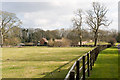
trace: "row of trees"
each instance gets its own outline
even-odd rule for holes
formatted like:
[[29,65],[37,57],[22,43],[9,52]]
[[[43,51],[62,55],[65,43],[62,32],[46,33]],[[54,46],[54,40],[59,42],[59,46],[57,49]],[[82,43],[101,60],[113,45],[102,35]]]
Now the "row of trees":
[[[41,29],[25,29],[17,27],[13,27],[4,37],[4,45],[18,45],[20,43],[32,43],[37,44],[43,37],[47,39],[48,41],[52,39],[62,39],[62,38],[66,39],[70,41],[70,45],[74,45],[78,44],[79,40],[80,39],[76,29],[68,29],[64,30],[66,29],[54,30],[49,30],[45,31]],[[119,41],[117,31],[115,30],[108,31],[106,30],[99,30],[98,36],[99,34],[98,41],[101,42],[110,42],[111,40],[115,41]],[[94,40],[94,32],[86,30],[81,30],[82,38],[83,41],[87,41]]]
[[[48,39],[48,40],[53,39],[58,39],[65,38],[70,40],[71,44],[77,44],[79,41],[81,46],[82,45],[82,41],[86,41],[93,40],[95,46],[97,45],[97,41],[110,42],[111,40],[118,41],[119,41],[119,34],[118,36],[117,31],[113,30],[109,31],[105,30],[101,30],[100,27],[109,26],[111,22],[106,18],[106,14],[108,10],[106,7],[101,4],[97,2],[93,2],[92,5],[92,9],[87,11],[85,15],[86,17],[84,21],[83,18],[83,13],[82,9],[78,9],[75,14],[75,16],[72,20],[73,24],[73,28],[69,29],[51,30],[43,31],[45,30],[40,29],[36,29],[28,28],[30,29],[21,28],[21,26],[22,22],[18,19],[14,13],[10,13],[5,11],[0,11],[0,19],[1,21],[0,26],[1,44],[8,45],[16,45],[20,43],[29,43],[31,42],[36,44],[44,37]],[[83,21],[89,28],[89,30],[84,29],[81,27],[85,27],[81,24],[83,24]]]

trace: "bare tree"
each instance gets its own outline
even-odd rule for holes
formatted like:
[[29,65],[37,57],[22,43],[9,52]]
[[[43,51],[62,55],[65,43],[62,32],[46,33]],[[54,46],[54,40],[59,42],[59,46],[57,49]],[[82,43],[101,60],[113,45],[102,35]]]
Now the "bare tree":
[[2,40],[2,45],[4,41],[4,38],[9,31],[14,27],[16,26],[19,27],[21,23],[21,22],[16,16],[14,13],[10,13],[5,11],[0,11],[0,29]]
[[108,9],[103,5],[97,2],[93,2],[92,5],[93,9],[92,10],[88,10],[87,13],[86,18],[86,22],[93,32],[94,34],[94,46],[98,45],[97,44],[98,35],[99,29],[101,26],[109,26],[111,22],[110,23],[106,17],[106,13],[108,12]]
[[79,35],[80,47],[82,44],[82,28],[81,30],[82,24],[82,10],[80,9],[79,8],[75,14],[76,15],[73,19],[72,22],[73,20],[73,25],[74,29],[78,30],[77,31],[78,37]]

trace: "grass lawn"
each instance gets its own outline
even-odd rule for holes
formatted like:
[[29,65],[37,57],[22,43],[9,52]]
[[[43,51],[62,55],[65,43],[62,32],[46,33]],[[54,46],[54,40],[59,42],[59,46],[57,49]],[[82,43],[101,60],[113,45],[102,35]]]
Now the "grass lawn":
[[[2,48],[2,63],[3,61],[2,70],[2,77],[5,78],[64,78],[68,71],[68,70],[73,63],[74,61],[71,63],[63,67],[59,70],[55,71],[54,70],[58,68],[62,65],[81,55],[81,56],[85,53],[94,48],[86,47],[67,47],[63,48],[54,47],[56,48],[50,47],[24,47],[22,48]],[[52,74],[48,74],[51,72],[53,72]]]
[[[97,45],[108,45],[110,43],[104,42],[98,42]],[[94,45],[94,42],[88,42],[90,43],[86,43],[85,45]]]
[[120,42],[119,45],[119,49],[118,60],[118,74],[119,80],[120,80]]
[[95,64],[92,71],[91,70],[91,74],[90,78],[118,78],[118,48],[114,47],[112,47],[107,49],[106,49],[99,54],[96,62],[95,63]]
[[116,43],[115,44],[116,47],[118,44],[120,44],[120,43]]

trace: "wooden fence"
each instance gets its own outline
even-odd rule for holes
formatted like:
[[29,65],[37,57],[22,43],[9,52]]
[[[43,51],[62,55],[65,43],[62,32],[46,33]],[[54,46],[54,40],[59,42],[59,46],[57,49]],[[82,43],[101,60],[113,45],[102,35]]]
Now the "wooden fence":
[[92,66],[94,66],[94,64],[100,51],[101,51],[107,48],[111,47],[111,45],[102,45],[98,46],[84,55],[77,60],[73,65],[66,76],[64,80],[85,80],[85,78],[90,76],[90,70],[92,70]]

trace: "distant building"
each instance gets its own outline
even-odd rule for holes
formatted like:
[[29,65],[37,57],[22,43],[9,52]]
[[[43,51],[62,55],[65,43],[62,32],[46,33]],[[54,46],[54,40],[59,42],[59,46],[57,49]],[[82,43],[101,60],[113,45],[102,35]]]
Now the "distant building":
[[93,42],[93,40],[88,41],[91,42]]
[[[88,41],[82,41],[82,45],[84,45],[88,43],[92,43],[94,41],[92,40]],[[78,45],[80,45],[80,42],[78,42]]]
[[82,44],[83,45],[89,42],[87,41],[83,41]]
[[[82,41],[82,45],[87,44],[85,43],[89,43],[86,41]],[[80,45],[80,42],[78,42],[78,45]]]
[[48,44],[48,40],[46,38],[42,38],[40,41],[40,45],[47,45]]

